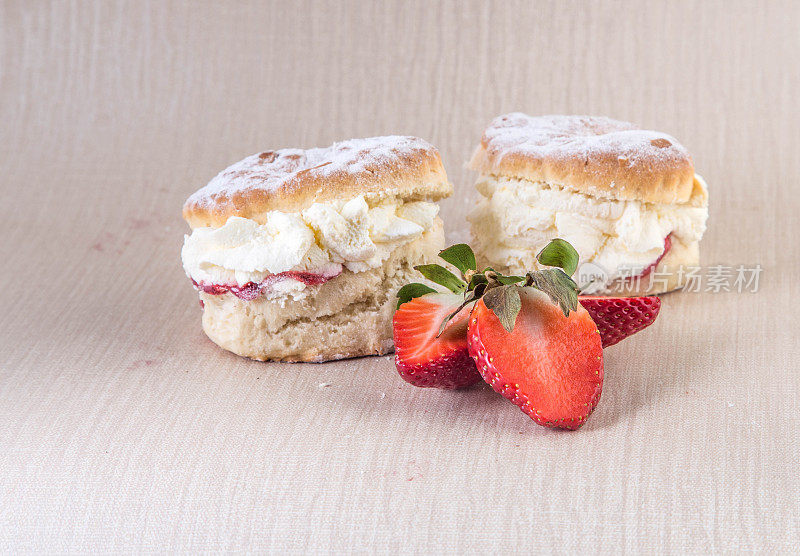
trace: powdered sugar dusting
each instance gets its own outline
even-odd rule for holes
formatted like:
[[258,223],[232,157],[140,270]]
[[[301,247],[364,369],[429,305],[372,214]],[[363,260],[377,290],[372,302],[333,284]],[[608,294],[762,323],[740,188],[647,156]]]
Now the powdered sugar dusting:
[[204,187],[189,197],[188,203],[197,206],[209,206],[246,191],[259,190],[269,194],[284,188],[290,188],[295,181],[305,178],[329,178],[346,173],[355,181],[374,180],[376,176],[389,172],[402,160],[436,151],[431,144],[419,138],[407,136],[383,136],[342,141],[325,148],[299,149],[283,149],[255,154],[244,159],[223,170]]
[[584,159],[585,171],[590,173],[600,171],[603,165],[614,164],[627,168],[656,169],[683,165],[690,158],[688,152],[675,138],[660,132],[638,129],[634,124],[603,117],[554,115],[534,117],[521,113],[510,113],[494,119],[484,132],[483,143],[496,165],[508,156],[522,156],[540,160]]

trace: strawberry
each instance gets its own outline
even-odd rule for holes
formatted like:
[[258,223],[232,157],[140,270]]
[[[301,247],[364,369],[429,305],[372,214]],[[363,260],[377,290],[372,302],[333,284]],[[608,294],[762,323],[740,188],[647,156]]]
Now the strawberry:
[[[483,297],[477,301],[469,320],[468,333],[469,354],[475,359],[481,376],[496,391],[517,405],[539,425],[577,430],[582,425],[598,403],[602,391],[603,375],[603,356],[601,342],[597,327],[585,308],[578,306],[570,311],[563,311],[549,299],[547,294],[531,287],[513,287],[513,292]],[[499,316],[511,314],[511,322],[501,322]]]
[[[474,384],[482,380],[474,361],[469,355],[467,341],[468,306],[462,307],[463,296],[447,293],[429,293],[402,303],[393,318],[396,367],[402,378],[415,386],[454,389],[463,388]],[[442,323],[454,311],[458,311],[447,323],[439,336]]]
[[608,347],[645,328],[654,322],[659,312],[661,304],[660,298],[653,296],[643,297],[620,298],[608,297],[579,297],[579,302],[588,312],[596,324],[600,333],[603,348]]
[[[425,283],[409,283],[398,290],[398,310],[394,319],[397,367],[404,379],[421,386],[457,387],[460,383],[471,384],[477,374],[541,425],[571,429],[580,427],[597,404],[602,390],[603,372],[602,344],[597,327],[586,309],[578,303],[578,287],[571,277],[578,265],[578,253],[564,239],[554,239],[537,256],[538,263],[553,268],[531,271],[522,276],[504,275],[489,267],[479,272],[474,254],[467,244],[457,244],[440,252],[439,257],[459,271],[460,277],[437,263],[413,267],[428,280],[450,290],[454,295],[438,294]],[[478,366],[465,376],[463,353],[465,324],[467,329],[467,351]],[[473,305],[471,315],[464,314]]]

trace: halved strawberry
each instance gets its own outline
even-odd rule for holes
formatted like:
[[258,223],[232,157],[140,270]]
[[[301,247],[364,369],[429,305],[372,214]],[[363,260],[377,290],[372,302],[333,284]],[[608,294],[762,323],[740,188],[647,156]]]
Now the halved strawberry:
[[600,332],[603,348],[608,347],[645,328],[654,322],[660,310],[661,302],[657,296],[637,297],[626,298],[622,297],[587,297],[579,296],[579,302],[590,314]]
[[597,405],[601,394],[603,379],[603,352],[597,328],[586,310],[580,306],[567,317],[543,292],[530,288],[520,288],[521,308],[511,332],[507,331],[493,311],[487,308],[483,298],[478,301],[469,319],[468,336],[469,352],[476,361],[480,374],[492,388],[514,403],[540,425],[570,429],[578,429]]
[[470,386],[481,380],[474,361],[469,355],[467,343],[467,328],[470,306],[465,307],[449,322],[440,336],[436,338],[443,320],[463,303],[463,295],[436,293],[415,298],[402,304],[393,316],[393,331],[395,347],[395,360],[398,371],[402,378],[415,386],[454,389]]

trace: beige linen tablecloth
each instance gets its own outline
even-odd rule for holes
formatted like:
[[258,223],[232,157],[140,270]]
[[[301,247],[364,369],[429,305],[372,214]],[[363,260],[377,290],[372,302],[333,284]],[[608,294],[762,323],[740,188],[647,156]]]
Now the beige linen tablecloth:
[[[632,553],[793,552],[800,550],[798,412],[800,144],[800,5],[790,2],[468,2],[314,3],[2,2],[0,18],[0,546],[2,552],[236,551]],[[491,117],[509,111],[605,114],[673,134],[688,147],[711,188],[711,218],[702,251],[705,264],[734,268],[761,268],[757,292],[684,293],[665,296],[661,317],[650,329],[606,351],[606,378],[601,404],[584,428],[574,434],[543,429],[485,386],[458,393],[417,389],[399,379],[390,356],[317,365],[261,364],[216,349],[201,333],[198,299],[180,265],[179,252],[187,228],[179,216],[183,199],[230,163],[265,148],[326,145],[337,139],[392,133],[419,135],[438,145],[457,194],[441,205],[450,242],[468,239],[464,216],[477,197],[464,163]]]

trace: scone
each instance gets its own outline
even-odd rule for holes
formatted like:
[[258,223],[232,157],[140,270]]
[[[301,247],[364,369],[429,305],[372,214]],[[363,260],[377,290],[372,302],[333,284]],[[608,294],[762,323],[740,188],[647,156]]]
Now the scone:
[[193,232],[186,236],[182,252],[183,267],[198,291],[203,309],[202,326],[209,338],[224,349],[258,360],[322,361],[389,352],[393,349],[391,319],[396,303],[395,292],[404,284],[422,278],[412,267],[434,260],[445,244],[437,202],[452,192],[437,149],[419,138],[390,136],[343,141],[326,148],[277,150],[255,154],[227,168],[187,200],[182,211]]
[[536,254],[552,239],[559,237],[569,241],[578,251],[582,264],[575,277],[584,293],[637,295],[662,293],[682,286],[691,267],[699,265],[699,242],[705,232],[708,213],[708,196],[706,182],[695,173],[691,156],[673,137],[659,132],[639,129],[633,124],[603,117],[557,116],[530,117],[520,112],[496,117],[487,128],[469,166],[480,174],[476,186],[482,198],[468,217],[476,250],[485,263],[501,271],[517,274],[537,267]]

